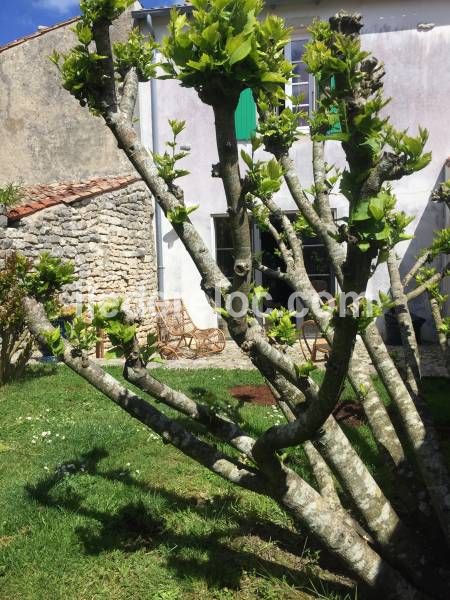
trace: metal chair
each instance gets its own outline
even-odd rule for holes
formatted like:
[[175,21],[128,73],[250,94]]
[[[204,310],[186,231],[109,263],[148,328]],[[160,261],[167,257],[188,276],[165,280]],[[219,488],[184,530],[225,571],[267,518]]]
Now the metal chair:
[[182,299],[156,300],[155,305],[157,317],[158,339],[159,350],[162,356],[167,359],[186,357],[197,358],[222,352],[225,347],[225,337],[223,332],[216,328],[200,329],[195,325],[186,309]]
[[[299,340],[302,353],[306,361],[311,360],[315,362],[323,361],[327,360],[329,353],[331,349],[327,341],[323,338],[320,330],[314,320],[307,320],[302,323],[299,333]],[[324,357],[318,359],[319,352]]]

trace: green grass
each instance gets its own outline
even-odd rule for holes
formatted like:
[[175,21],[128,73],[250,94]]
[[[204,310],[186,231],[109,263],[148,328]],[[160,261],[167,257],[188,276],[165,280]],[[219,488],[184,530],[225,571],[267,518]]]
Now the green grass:
[[[238,489],[200,467],[124,413],[65,367],[46,366],[18,383],[0,389],[2,424],[0,431],[0,600],[110,600],[241,599],[302,599],[318,597],[313,590],[320,590],[324,597],[349,599],[348,586],[321,568],[322,558],[301,531],[296,532],[290,519],[270,500]],[[255,434],[281,418],[270,408],[240,405],[226,390],[233,385],[262,383],[257,372],[212,370],[180,371],[155,371],[170,384],[202,400],[225,407],[241,421],[249,423]],[[120,370],[112,367],[108,370],[119,377]]]
[[[206,471],[124,413],[67,368],[48,365],[29,373],[24,380],[0,389],[0,413],[3,417],[0,432],[0,600],[172,600],[185,599],[249,600],[255,598],[270,600],[318,598],[350,600],[356,597],[347,580],[329,574],[337,565],[316,548],[273,501],[241,490]],[[255,435],[282,419],[277,410],[240,403],[230,395],[227,389],[235,385],[263,383],[256,371],[192,370],[157,370],[154,375],[197,399],[225,410]],[[364,426],[345,429],[364,460],[376,477],[391,483],[368,427]],[[428,382],[432,407],[443,425],[450,422],[450,415],[444,382]],[[290,451],[288,461],[311,482],[311,474],[301,450]],[[109,371],[120,378],[120,368],[109,367]],[[345,389],[344,398],[352,399],[350,388]],[[158,403],[158,408],[172,414]]]

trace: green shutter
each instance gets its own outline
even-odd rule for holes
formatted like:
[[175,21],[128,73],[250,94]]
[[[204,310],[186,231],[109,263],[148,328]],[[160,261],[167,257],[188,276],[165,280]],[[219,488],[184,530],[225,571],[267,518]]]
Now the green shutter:
[[[330,135],[343,132],[342,131],[342,130],[340,122],[338,120],[333,126],[327,133],[327,135]],[[331,78],[330,86],[332,90],[333,89],[335,88],[335,79],[334,74]],[[336,114],[337,110],[337,109],[335,108],[330,111]]]
[[249,89],[245,89],[241,94],[238,106],[235,113],[235,120],[236,136],[239,141],[249,140],[256,130],[256,106],[254,101],[252,91]]

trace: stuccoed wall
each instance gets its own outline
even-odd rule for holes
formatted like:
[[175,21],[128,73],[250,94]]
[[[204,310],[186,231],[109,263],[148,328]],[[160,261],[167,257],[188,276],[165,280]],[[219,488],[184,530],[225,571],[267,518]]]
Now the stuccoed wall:
[[[40,36],[0,52],[0,139],[0,185],[10,182],[26,184],[36,184],[63,181],[78,181],[96,176],[125,174],[133,172],[130,164],[101,118],[92,116],[87,108],[83,108],[62,86],[58,68],[48,59],[55,49],[62,54],[66,53],[77,43],[73,29],[75,22],[47,32]],[[115,22],[110,34],[114,41],[126,39],[133,23],[129,10]]]
[[[409,229],[417,238],[398,246],[402,274],[408,270],[420,249],[431,242],[434,231],[446,225],[443,207],[429,203],[430,194],[443,177],[443,166],[450,153],[450,121],[446,109],[450,92],[450,79],[447,75],[450,68],[450,53],[441,51],[450,45],[450,5],[448,0],[408,0],[328,0],[322,3],[315,0],[280,0],[273,4],[266,2],[269,11],[284,17],[295,30],[294,37],[308,37],[307,27],[314,18],[327,19],[340,9],[362,12],[365,25],[362,31],[362,46],[384,61],[386,70],[385,93],[393,99],[386,109],[397,129],[407,128],[415,134],[420,124],[429,129],[430,136],[427,148],[433,152],[433,160],[426,169],[393,185],[400,209],[415,217]],[[190,217],[211,249],[215,253],[212,215],[226,214],[227,208],[221,180],[210,178],[211,164],[218,161],[212,109],[201,102],[194,90],[181,87],[176,81],[157,81],[158,133],[160,149],[171,136],[166,119],[187,119],[187,128],[180,137],[180,143],[192,147],[191,156],[179,164],[191,173],[181,180],[187,204],[200,204],[199,208]],[[203,326],[215,325],[217,317],[210,308],[200,286],[200,278],[193,263],[174,232],[170,222],[163,220],[164,275],[166,295],[183,296],[194,319]],[[312,184],[311,145],[309,134],[304,134],[291,150],[302,182],[307,189]],[[370,297],[377,297],[379,288],[386,291],[390,288],[386,270],[384,266],[378,268],[368,290]],[[339,142],[327,142],[327,161],[342,167],[345,163]],[[296,207],[284,185],[276,198],[283,210],[292,210]],[[167,33],[167,16],[154,18],[153,23],[158,41]],[[347,211],[347,202],[337,193],[331,198],[338,217],[344,217]],[[423,296],[413,303],[413,311],[429,319],[429,309]],[[145,143],[151,148],[151,132],[142,127],[141,134]],[[424,332],[426,338],[433,339],[433,329],[429,320]],[[141,84],[141,95],[146,98],[145,84]],[[419,24],[434,24],[424,30]]]
[[143,319],[139,330],[142,335],[154,328],[154,301],[157,295],[156,262],[154,257],[153,226],[153,203],[144,183],[137,182],[123,189],[66,205],[51,207],[31,215],[0,230],[0,267],[7,252],[15,250],[31,258],[36,258],[43,250],[74,262],[77,281],[65,289],[63,301],[68,304],[93,304],[115,297],[123,297],[131,311]]

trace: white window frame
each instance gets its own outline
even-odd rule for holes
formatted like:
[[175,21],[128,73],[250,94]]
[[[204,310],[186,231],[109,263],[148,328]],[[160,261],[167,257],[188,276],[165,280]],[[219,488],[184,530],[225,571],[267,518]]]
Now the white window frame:
[[[311,115],[311,112],[315,104],[315,80],[312,74],[308,74],[308,115]],[[306,35],[299,34],[292,38],[285,48],[285,53],[286,59],[292,62],[292,42],[307,42],[310,38]],[[287,82],[285,89],[287,97],[286,100],[286,107],[293,109],[292,102],[290,98],[293,94],[293,84],[292,79]],[[306,125],[302,125],[297,129],[303,133],[309,133],[310,128]]]

